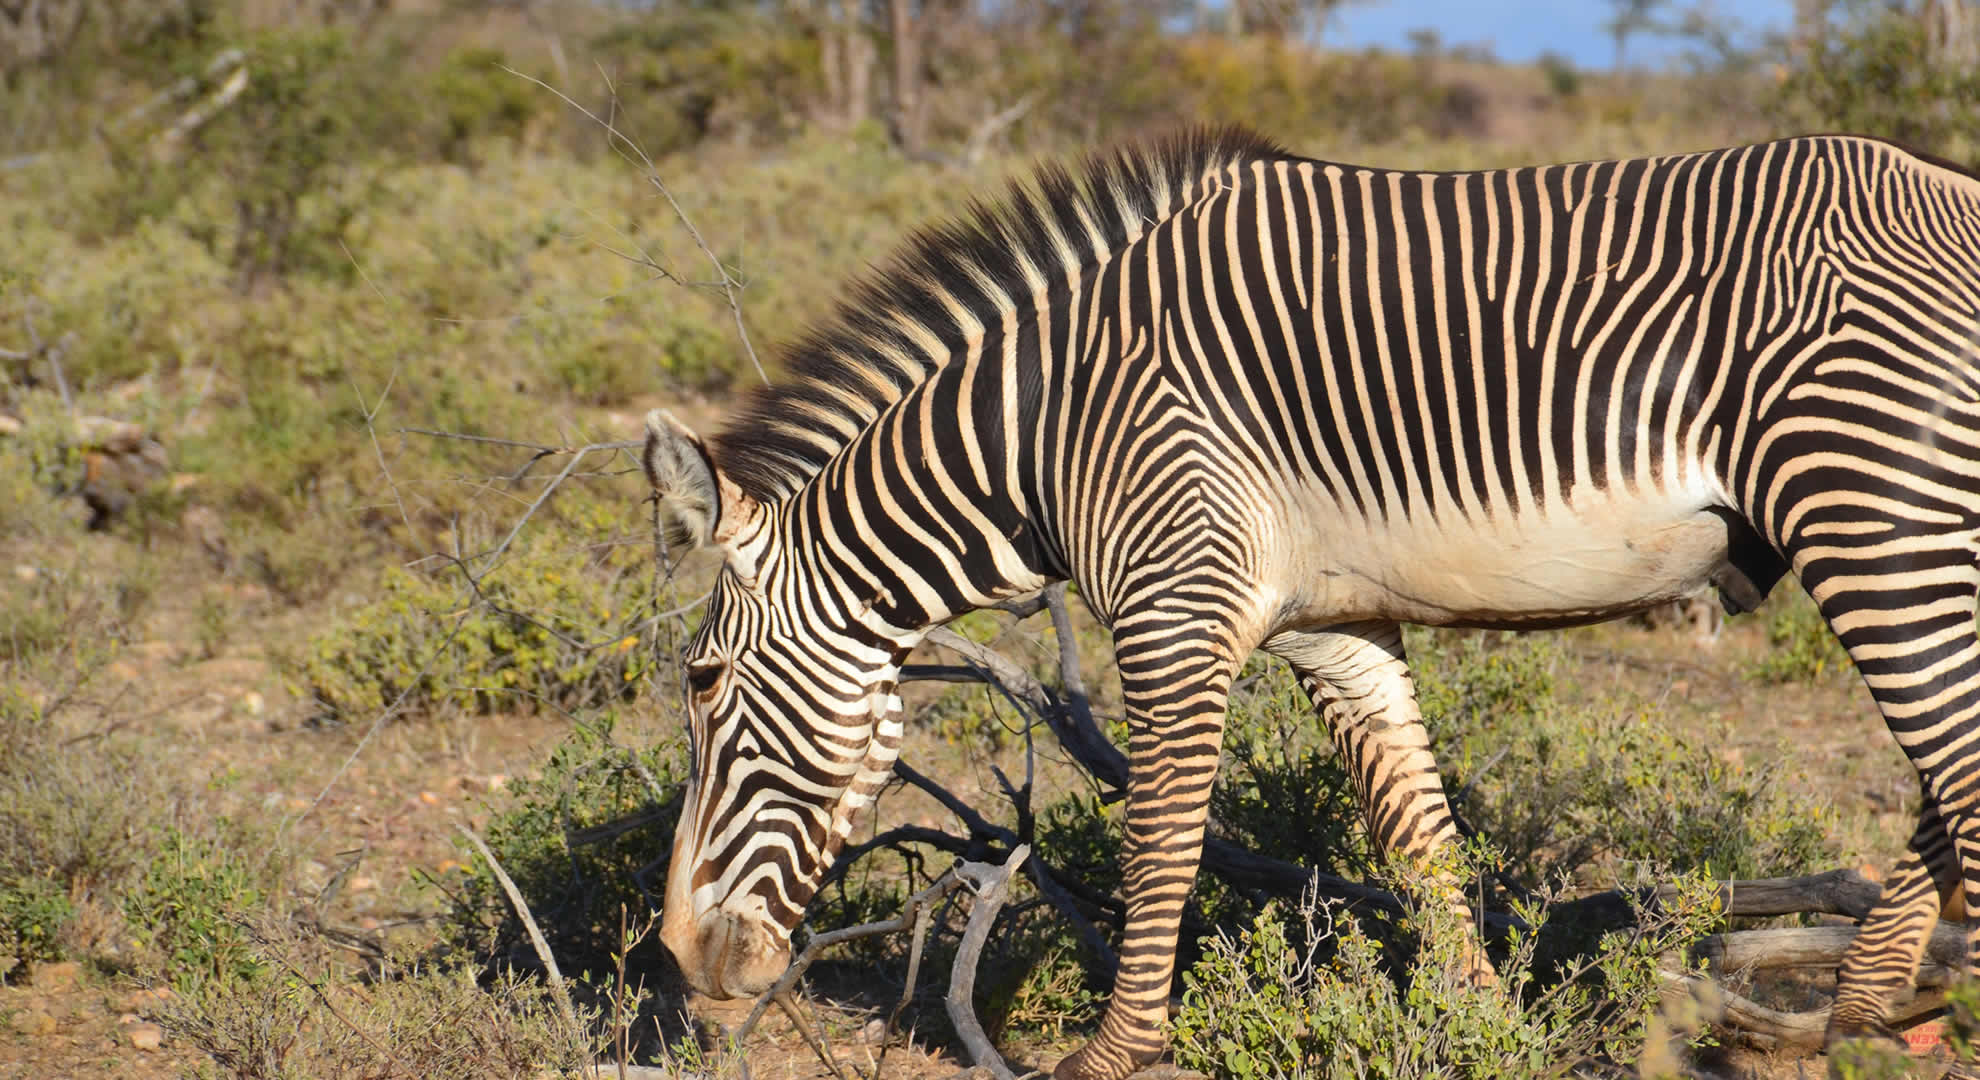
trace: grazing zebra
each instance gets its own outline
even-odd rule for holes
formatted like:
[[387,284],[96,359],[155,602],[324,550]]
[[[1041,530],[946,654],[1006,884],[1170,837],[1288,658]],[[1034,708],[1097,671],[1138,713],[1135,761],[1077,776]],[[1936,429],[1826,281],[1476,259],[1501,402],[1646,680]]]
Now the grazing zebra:
[[1196,873],[1232,677],[1255,648],[1288,660],[1310,694],[1358,786],[1374,841],[1391,859],[1424,860],[1455,833],[1405,664],[1399,623],[1527,629],[1613,619],[1713,585],[1729,609],[1752,609],[1791,568],[1841,638],[1922,780],[1917,832],[1842,966],[1829,1038],[1888,1033],[1886,999],[1907,986],[1941,899],[1960,889],[1980,911],[1980,664],[1974,609],[1980,582],[1980,179],[1878,140],[1826,136],[1673,157],[1467,173],[1405,173],[1303,160],[1241,131],[1183,135],[1058,170],[919,238],[788,355],[789,382],[755,392],[721,434],[705,442],[662,411],[648,417],[644,465],[677,534],[720,549],[725,561],[689,655],[693,773],[666,885],[662,936],[694,986],[717,997],[762,991],[788,963],[790,930],[900,751],[899,667],[930,628],[969,610],[1069,578],[1113,637],[1129,722],[1125,934],[1112,1001],[1092,1042],[1058,1065],[1058,1077],[1116,1078],[1159,1056],[1183,901]]

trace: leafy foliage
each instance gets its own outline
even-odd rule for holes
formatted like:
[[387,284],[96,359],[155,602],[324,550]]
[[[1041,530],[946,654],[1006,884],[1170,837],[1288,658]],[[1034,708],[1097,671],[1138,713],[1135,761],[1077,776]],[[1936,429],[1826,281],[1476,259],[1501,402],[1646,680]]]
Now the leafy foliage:
[[504,563],[480,579],[481,599],[451,581],[401,568],[386,570],[377,598],[313,640],[304,656],[287,661],[293,678],[327,716],[342,718],[375,714],[393,704],[416,714],[449,707],[473,711],[540,706],[579,711],[631,698],[652,665],[651,629],[641,629],[650,607],[651,570],[622,555],[591,565],[571,563],[572,542],[546,536],[522,540]]
[[[1709,881],[1685,879],[1678,900],[1643,920],[1642,928],[1605,937],[1594,952],[1560,968],[1535,962],[1538,932],[1515,937],[1510,958],[1499,967],[1505,987],[1474,985],[1462,972],[1460,926],[1439,908],[1421,907],[1406,923],[1377,933],[1348,912],[1310,899],[1294,908],[1268,904],[1244,930],[1213,940],[1203,961],[1185,974],[1185,999],[1173,1027],[1178,1064],[1241,1080],[1384,1077],[1527,1078],[1559,1076],[1591,1057],[1630,1060],[1664,985],[1659,967],[1663,954],[1697,937],[1719,918]],[[1398,935],[1420,939],[1421,950],[1401,961],[1389,945]],[[1429,879],[1392,879],[1406,893]],[[1537,927],[1545,917],[1541,907],[1525,913]],[[1458,872],[1475,876],[1475,861]]]
[[[75,912],[64,886],[41,875],[8,878],[0,877],[0,961],[12,960],[31,964],[38,961],[58,959],[62,954],[60,931]],[[0,972],[13,965],[0,963]]]
[[1559,647],[1531,637],[1495,642],[1479,635],[1453,640],[1426,632],[1413,639],[1424,711],[1460,817],[1508,853],[1507,874],[1531,888],[1565,875],[1599,879],[1626,865],[1653,862],[1683,873],[1705,871],[1720,877],[1758,877],[1809,870],[1829,854],[1828,826],[1833,811],[1776,783],[1773,771],[1728,761],[1709,743],[1674,732],[1641,704],[1569,705],[1554,698],[1551,675]]
[[1814,604],[1802,593],[1797,590],[1767,605],[1766,612],[1768,643],[1771,651],[1750,667],[1748,675],[1758,681],[1771,684],[1811,684],[1819,680],[1853,672],[1848,656]]
[[1789,129],[1839,131],[1880,136],[1980,168],[1980,71],[1939,58],[1925,18],[1909,4],[1860,2],[1845,5],[1846,17],[1811,44],[1808,56],[1784,75],[1776,90],[1773,106],[1777,121]]
[[254,979],[264,971],[264,962],[237,920],[259,912],[267,897],[268,872],[249,855],[250,846],[226,839],[189,833],[173,825],[162,829],[154,858],[123,900],[124,915],[141,943],[163,957],[163,968],[181,992],[192,992],[210,982],[226,983]]

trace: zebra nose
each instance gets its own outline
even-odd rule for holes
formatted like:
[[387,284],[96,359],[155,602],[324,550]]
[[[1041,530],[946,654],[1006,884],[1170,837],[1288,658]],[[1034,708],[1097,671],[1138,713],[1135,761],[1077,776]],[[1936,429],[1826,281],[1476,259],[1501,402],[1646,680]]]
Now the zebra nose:
[[719,1000],[755,995],[771,987],[790,965],[790,946],[786,936],[764,923],[717,909],[706,913],[689,935],[669,935],[663,926],[663,941],[674,954],[688,983],[701,993]]

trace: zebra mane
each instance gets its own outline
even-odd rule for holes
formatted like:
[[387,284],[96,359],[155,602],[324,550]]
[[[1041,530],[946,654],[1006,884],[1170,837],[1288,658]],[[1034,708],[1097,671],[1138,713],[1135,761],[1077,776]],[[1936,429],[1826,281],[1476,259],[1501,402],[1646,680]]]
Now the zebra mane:
[[711,455],[743,490],[761,501],[778,501],[796,491],[887,407],[964,352],[970,328],[998,327],[1009,310],[1029,307],[1035,294],[1062,287],[1141,236],[1147,226],[1178,213],[1203,192],[1202,177],[1240,162],[1283,157],[1287,152],[1262,136],[1237,128],[1191,130],[1091,157],[1076,173],[1054,164],[1040,169],[1030,184],[1016,183],[998,202],[974,202],[959,220],[918,230],[880,270],[855,283],[831,317],[783,352],[785,381],[751,391],[711,443]]

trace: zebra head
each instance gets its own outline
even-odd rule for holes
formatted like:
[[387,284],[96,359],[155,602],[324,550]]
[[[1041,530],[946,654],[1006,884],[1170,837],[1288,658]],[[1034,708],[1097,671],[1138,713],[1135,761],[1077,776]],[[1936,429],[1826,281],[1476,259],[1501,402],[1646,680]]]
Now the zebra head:
[[648,415],[643,462],[669,524],[669,540],[716,547],[725,560],[686,659],[691,755],[690,774],[667,877],[661,936],[692,986],[717,999],[753,994],[768,988],[789,964],[791,933],[863,808],[871,803],[892,769],[903,733],[895,687],[901,664],[918,636],[889,631],[852,590],[817,568],[816,542],[792,541],[788,515],[754,499],[726,475],[705,444],[671,415],[659,410]]

